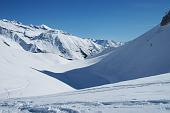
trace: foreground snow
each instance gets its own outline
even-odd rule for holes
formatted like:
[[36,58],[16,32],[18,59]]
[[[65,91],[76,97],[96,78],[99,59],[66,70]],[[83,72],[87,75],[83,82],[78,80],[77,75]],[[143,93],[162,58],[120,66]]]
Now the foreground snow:
[[3,100],[0,101],[0,113],[137,113],[135,112],[142,113],[169,113],[170,111],[170,73],[150,77],[133,80],[112,84],[82,90],[71,92],[55,95],[51,95],[39,97],[23,98]]

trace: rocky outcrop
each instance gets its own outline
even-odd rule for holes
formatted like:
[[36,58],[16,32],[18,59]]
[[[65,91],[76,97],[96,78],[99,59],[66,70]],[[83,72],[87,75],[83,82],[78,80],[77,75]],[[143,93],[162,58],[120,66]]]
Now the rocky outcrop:
[[170,10],[162,19],[161,23],[159,24],[162,26],[167,25],[170,21]]

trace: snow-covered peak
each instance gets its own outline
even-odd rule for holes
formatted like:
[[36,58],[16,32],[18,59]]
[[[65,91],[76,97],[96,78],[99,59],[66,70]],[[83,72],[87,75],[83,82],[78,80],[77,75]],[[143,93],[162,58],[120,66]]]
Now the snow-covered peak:
[[16,24],[16,25],[19,24],[23,24],[21,22],[13,20],[12,21],[5,19],[1,19],[3,20],[0,20],[1,21],[9,23]]
[[51,28],[46,25],[42,24],[41,26],[40,24],[40,28],[47,30],[52,30],[52,28]]
[[94,55],[102,51],[103,49],[102,45],[100,45],[88,39],[83,39],[79,37],[71,35],[72,34],[57,29],[53,29],[43,24],[39,26],[33,25],[24,25],[19,22],[13,21],[4,20],[0,20],[0,35],[4,35],[4,37],[11,39],[17,43],[22,47],[20,48],[26,48],[23,50],[27,50],[30,51],[30,49],[35,48],[36,48],[35,52],[39,51],[42,52],[54,53],[59,55],[65,58],[70,59],[82,59],[87,57],[88,56]]
[[31,37],[37,36],[43,32],[45,32],[47,31],[43,29],[39,29],[34,26],[33,28],[33,26],[29,26],[21,24],[20,22],[15,21],[3,20],[5,19],[1,20],[0,21],[0,27],[3,28],[7,29],[7,30],[17,34],[20,35],[24,35],[26,37],[33,38]]
[[50,30],[54,30],[52,28],[48,27],[48,26],[43,24],[41,25],[34,25],[30,24],[29,26],[35,29]]
[[94,42],[104,47],[104,48],[117,47],[122,46],[124,44],[121,42],[116,42],[112,40],[106,40],[100,39],[102,40],[97,40],[93,39]]

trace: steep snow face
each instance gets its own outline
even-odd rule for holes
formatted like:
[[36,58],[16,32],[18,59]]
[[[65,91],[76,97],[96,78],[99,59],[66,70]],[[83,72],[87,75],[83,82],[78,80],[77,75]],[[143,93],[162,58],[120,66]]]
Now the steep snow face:
[[[168,26],[157,26],[151,30],[144,34],[138,38],[132,41],[128,44],[119,48],[116,50],[111,54],[100,62],[100,63],[96,64],[95,69],[98,69],[99,74],[104,77],[111,82],[115,82],[132,79],[160,74],[168,72],[170,72],[170,61],[169,63],[170,58],[170,54],[169,50],[170,44],[170,37],[169,39],[170,33],[170,24],[166,25]],[[101,71],[99,70],[105,67],[105,71]]]
[[102,51],[103,49],[103,47],[101,45],[97,44],[92,41],[88,39],[83,39],[69,34],[60,30],[56,30],[48,27],[48,26],[45,25],[37,26],[32,25],[28,26],[24,25],[21,23],[15,21],[1,20],[0,21],[0,34],[9,39],[17,43],[17,44],[22,47],[19,47],[27,51],[30,51],[35,53],[39,52],[43,52],[54,53],[59,55],[65,58],[70,59],[83,59],[87,57],[88,56],[94,55]]
[[123,45],[123,43],[121,42],[116,42],[112,40],[93,40],[94,42],[104,47],[105,48],[113,48],[111,47],[115,48]]
[[127,44],[116,49],[102,60],[96,64],[93,65],[85,68],[73,70],[63,73],[59,73],[53,72],[46,70],[42,70],[42,73],[48,74],[49,75],[55,77],[60,80],[77,89],[79,89],[97,86],[104,84],[112,83],[133,79],[161,74],[165,73],[170,72],[170,54],[169,50],[170,46],[170,24],[163,26],[158,25],[149,31],[138,38],[128,43]]

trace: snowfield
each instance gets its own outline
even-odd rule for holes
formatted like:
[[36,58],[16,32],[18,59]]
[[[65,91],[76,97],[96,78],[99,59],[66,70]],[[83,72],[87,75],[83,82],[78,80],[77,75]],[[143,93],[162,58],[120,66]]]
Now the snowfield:
[[155,113],[170,113],[170,107],[170,73],[166,73],[168,74],[159,75],[151,77],[144,78],[133,80],[112,84],[102,86],[86,89],[65,93],[58,94],[56,95],[52,95],[37,97],[22,98],[3,100],[0,101],[0,105],[1,113],[137,113],[135,112],[142,113],[150,112]]

